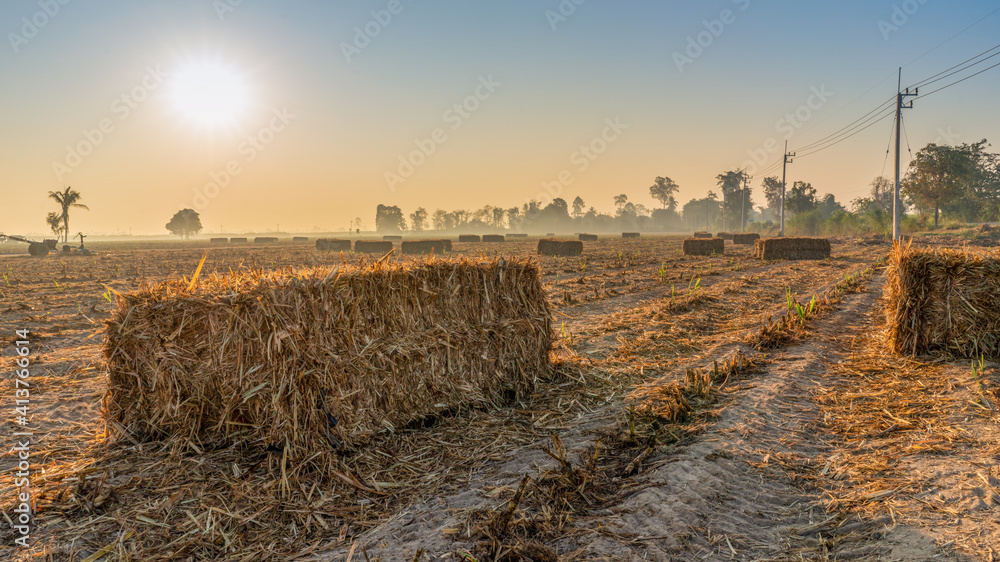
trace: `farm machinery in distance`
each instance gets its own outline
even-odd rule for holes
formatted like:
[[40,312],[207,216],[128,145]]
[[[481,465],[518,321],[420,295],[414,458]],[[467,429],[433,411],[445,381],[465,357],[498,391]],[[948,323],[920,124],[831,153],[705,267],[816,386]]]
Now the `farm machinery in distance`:
[[[0,241],[9,240],[26,243],[28,244],[28,251],[31,256],[45,256],[58,251],[59,241],[54,239],[46,239],[40,242],[20,236],[8,235],[0,233]],[[79,247],[75,248],[69,245],[64,245],[62,249],[62,254],[95,255],[92,251],[85,249],[83,244],[84,234],[78,234],[81,242]]]

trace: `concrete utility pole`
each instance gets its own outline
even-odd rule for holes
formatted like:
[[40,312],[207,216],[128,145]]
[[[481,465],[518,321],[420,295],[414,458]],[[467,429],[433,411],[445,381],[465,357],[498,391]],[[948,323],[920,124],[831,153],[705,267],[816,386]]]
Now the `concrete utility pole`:
[[779,236],[784,236],[785,222],[785,203],[786,181],[786,169],[788,164],[794,161],[790,158],[795,156],[795,153],[789,153],[787,150],[787,139],[785,142],[785,149],[783,157],[782,180],[782,190],[780,216],[780,227]]
[[908,105],[904,105],[903,101],[905,97],[914,96],[918,95],[918,89],[915,89],[914,93],[910,93],[908,87],[905,92],[900,91],[901,85],[901,68],[900,66],[897,93],[896,116],[896,142],[895,165],[895,178],[893,208],[893,241],[900,241],[901,220],[900,183],[900,158],[901,142],[900,133],[901,129],[902,109],[909,109],[913,107],[912,100]]
[[741,233],[745,233],[745,222],[746,215],[745,210],[747,195],[748,185],[748,181],[753,178],[749,177],[744,169],[742,173],[744,182],[744,186],[742,191],[741,200]]

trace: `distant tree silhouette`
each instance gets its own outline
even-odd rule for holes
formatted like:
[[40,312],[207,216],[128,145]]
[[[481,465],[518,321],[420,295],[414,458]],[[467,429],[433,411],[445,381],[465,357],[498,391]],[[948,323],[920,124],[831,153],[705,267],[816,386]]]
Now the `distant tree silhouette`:
[[808,212],[817,208],[818,204],[816,197],[817,190],[809,183],[800,181],[796,181],[786,195],[785,202],[786,209],[796,214]]
[[674,195],[679,190],[679,186],[673,180],[668,177],[656,177],[653,184],[649,189],[650,195],[662,204],[663,208],[671,210],[676,210],[676,201]]
[[578,219],[583,218],[586,207],[584,200],[578,195],[574,200],[572,204],[572,216],[574,219]]
[[402,210],[397,206],[389,206],[378,204],[376,212],[375,227],[378,232],[383,232],[396,233],[404,231],[406,228],[405,220]]
[[428,213],[425,208],[420,207],[412,213],[410,215],[411,226],[414,231],[423,231],[427,223]]
[[175,214],[170,221],[165,226],[168,231],[185,239],[190,238],[191,235],[199,233],[203,228],[201,223],[199,214],[195,211],[191,209],[182,209]]
[[64,243],[68,242],[69,224],[69,212],[70,208],[80,208],[90,210],[87,206],[77,202],[83,197],[80,193],[70,187],[66,187],[64,191],[50,191],[48,196],[60,205],[61,211],[58,215],[63,224],[62,234]]
[[619,215],[622,212],[623,208],[628,201],[628,195],[622,194],[614,197],[614,203],[618,208]]
[[59,238],[63,238],[64,228],[62,218],[60,214],[61,213],[49,212],[46,218],[46,222],[54,234]]
[[776,211],[780,209],[781,205],[782,189],[782,182],[775,176],[767,177],[763,180],[763,188],[766,200],[769,208]]

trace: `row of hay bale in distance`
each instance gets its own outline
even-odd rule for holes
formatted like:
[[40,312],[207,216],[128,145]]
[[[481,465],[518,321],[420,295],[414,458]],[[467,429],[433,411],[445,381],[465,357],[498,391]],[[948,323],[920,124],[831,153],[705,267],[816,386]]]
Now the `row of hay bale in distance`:
[[441,260],[420,265],[388,263],[286,271],[260,271],[203,277],[195,289],[178,280],[142,288],[119,298],[107,326],[103,349],[109,374],[108,415],[138,438],[202,443],[210,447],[243,444],[258,450],[269,444],[283,449],[292,461],[314,458],[317,465],[332,467],[340,460],[330,451],[362,444],[371,436],[447,410],[468,406],[491,407],[531,394],[538,379],[550,373],[551,314],[536,262],[510,259],[487,262]]
[[[401,253],[414,255],[423,254],[441,254],[452,250],[452,240],[440,239],[436,240],[402,241],[401,246]],[[393,250],[394,246],[392,241],[386,240],[379,241],[359,240],[354,243],[354,251],[360,253],[387,253]],[[318,239],[316,243],[316,250],[324,252],[339,252],[352,250],[352,244],[350,240]]]
[[[825,259],[830,257],[831,251],[829,240],[821,238],[787,238],[783,237],[763,239],[756,233],[747,234],[732,234],[734,244],[754,244],[753,256],[758,258],[767,260],[788,259],[794,260],[803,259]],[[723,255],[725,251],[725,239],[721,237],[712,238],[702,237],[694,237],[683,241],[683,255],[705,256],[712,255]]]
[[[212,244],[242,244],[249,243],[249,239],[246,237],[236,237],[228,238],[221,237],[217,238],[210,238],[209,242]],[[259,244],[271,244],[280,242],[278,237],[255,237],[252,243]],[[307,237],[293,237],[292,242],[300,243],[309,241]]]

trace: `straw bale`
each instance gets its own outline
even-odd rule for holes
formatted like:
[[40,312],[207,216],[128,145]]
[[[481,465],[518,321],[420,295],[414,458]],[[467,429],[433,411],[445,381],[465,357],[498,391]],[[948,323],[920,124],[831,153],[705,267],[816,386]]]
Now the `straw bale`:
[[548,233],[547,232],[546,237],[550,237],[550,238],[555,236],[555,233]]
[[317,251],[332,252],[342,252],[344,251],[351,252],[351,240],[325,239],[318,239],[315,246]]
[[193,290],[185,280],[146,287],[120,298],[107,327],[103,350],[109,374],[106,414],[140,440],[159,439],[211,448],[238,445],[260,450],[269,445],[285,450],[290,460],[318,462],[323,467],[341,462],[331,451],[359,446],[373,435],[405,426],[448,409],[502,405],[531,394],[538,378],[550,374],[551,316],[535,262],[509,259],[484,263],[438,260],[417,265],[378,262],[365,266],[247,273],[203,278]]
[[491,243],[504,242],[505,238],[504,235],[492,234],[487,234],[482,236],[482,241]]
[[540,239],[538,242],[537,251],[539,255],[552,256],[578,256],[582,254],[583,250],[583,243],[580,241],[564,240]]
[[229,243],[229,239],[227,238],[211,238],[210,241],[211,244],[227,244]]
[[760,233],[735,233],[732,238],[734,244],[741,245],[746,245],[755,244],[756,240],[760,239]]
[[308,237],[296,236],[294,237],[293,237],[292,241],[296,243],[308,242]]
[[509,233],[506,235],[506,239],[510,240],[511,239],[523,239],[528,237],[529,236],[525,233]]
[[384,235],[383,238],[384,241],[402,241],[403,237],[400,235]]
[[256,244],[266,244],[277,243],[279,239],[276,237],[255,237],[254,242]]
[[806,259],[825,259],[831,256],[831,248],[829,240],[824,238],[795,238],[779,237],[775,238],[761,239],[755,241],[754,255],[759,258],[768,260],[783,259],[793,260]]
[[732,233],[724,232],[720,232],[716,234],[716,237],[720,239],[732,241],[734,236],[734,234]]
[[683,251],[684,255],[696,255],[700,256],[713,255],[720,255],[724,254],[725,244],[724,240],[720,238],[691,238],[683,241]]
[[459,235],[458,241],[462,243],[469,243],[480,242],[482,238],[478,235],[472,234],[466,234],[464,235]]
[[364,253],[379,253],[384,254],[393,250],[393,243],[390,241],[369,241],[359,240],[355,242],[354,249],[355,252]]
[[404,241],[401,245],[401,250],[403,254],[419,254],[428,255],[432,253],[438,255],[445,253],[450,245],[450,241],[442,240],[422,240],[420,241]]
[[248,238],[244,237],[234,237],[229,239],[231,244],[240,243],[248,243]]
[[695,232],[693,235],[694,238],[711,238],[714,236],[710,233],[708,232],[698,231],[700,232]]
[[891,254],[887,270],[884,298],[889,344],[893,351],[900,354],[915,355],[940,352],[963,358],[977,358],[984,356],[993,360],[1000,359],[1000,252],[991,251],[980,253],[964,250],[918,248],[897,244]]
[[622,238],[625,239],[635,239],[640,238],[640,233],[638,232],[623,232],[622,234]]
[[582,233],[578,235],[579,242],[580,241],[598,241],[598,236],[594,234],[590,234]]

